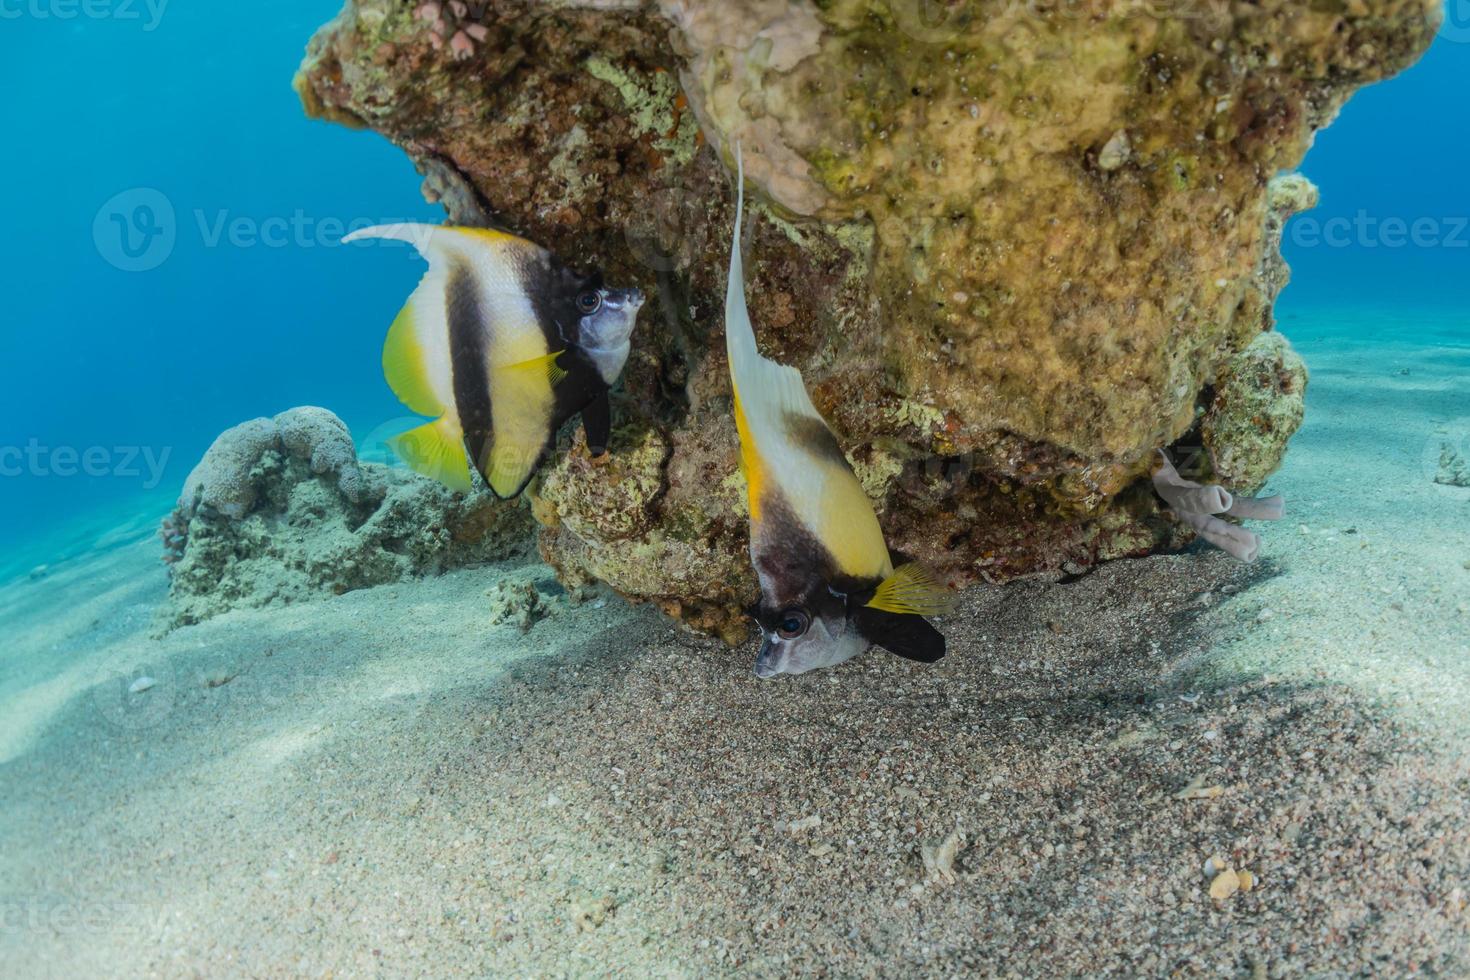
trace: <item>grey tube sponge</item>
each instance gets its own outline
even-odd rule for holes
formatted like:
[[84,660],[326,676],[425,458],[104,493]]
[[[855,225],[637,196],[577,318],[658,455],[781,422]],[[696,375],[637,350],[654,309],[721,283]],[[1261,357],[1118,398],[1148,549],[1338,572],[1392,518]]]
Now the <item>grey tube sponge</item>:
[[1279,496],[1264,498],[1235,497],[1219,485],[1205,486],[1181,477],[1165,452],[1159,451],[1163,466],[1154,474],[1153,483],[1156,491],[1180,520],[1192,528],[1205,540],[1245,562],[1252,562],[1258,557],[1260,542],[1256,534],[1238,525],[1227,522],[1216,515],[1255,520],[1280,520],[1284,515],[1284,500]]

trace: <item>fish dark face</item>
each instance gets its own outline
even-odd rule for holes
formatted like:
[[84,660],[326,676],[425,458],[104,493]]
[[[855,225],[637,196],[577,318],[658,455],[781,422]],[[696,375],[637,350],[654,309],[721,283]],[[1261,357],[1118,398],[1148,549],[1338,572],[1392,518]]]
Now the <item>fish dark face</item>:
[[577,298],[579,320],[579,345],[593,356],[627,347],[639,312],[645,300],[644,294],[638,289],[603,288],[584,290]]
[[849,621],[845,600],[824,589],[826,595],[813,601],[773,610],[764,603],[756,616],[764,635],[764,641],[755,665],[755,675],[766,680],[782,674],[799,674],[840,664],[862,653],[870,644]]

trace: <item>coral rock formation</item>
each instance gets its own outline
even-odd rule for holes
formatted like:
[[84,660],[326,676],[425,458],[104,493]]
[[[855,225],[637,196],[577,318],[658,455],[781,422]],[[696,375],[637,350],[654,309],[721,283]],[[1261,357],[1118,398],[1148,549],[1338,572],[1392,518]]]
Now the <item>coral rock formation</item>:
[[334,594],[452,568],[506,558],[524,551],[533,524],[524,507],[484,495],[460,496],[406,470],[359,462],[347,427],[330,411],[307,407],[244,423],[221,434],[188,478],[175,511],[165,521],[163,535],[171,576],[170,599],[161,613],[164,629],[196,623],[232,608],[293,601],[319,594]]
[[[711,629],[733,632],[751,580],[741,569],[743,516],[719,317],[732,206],[727,149],[740,139],[756,198],[746,249],[752,314],[769,355],[799,367],[872,496],[895,549],[932,562],[958,582],[1071,570],[1176,542],[1178,527],[1160,516],[1147,479],[1156,448],[1203,435],[1232,478],[1250,485],[1276,465],[1297,409],[1265,407],[1270,438],[1249,437],[1220,396],[1238,406],[1300,397],[1267,368],[1273,358],[1293,375],[1284,341],[1241,367],[1239,358],[1272,323],[1271,305],[1287,274],[1276,250],[1282,221],[1311,201],[1310,184],[1277,176],[1291,169],[1353,90],[1412,64],[1432,40],[1439,0],[1361,0],[1352,4],[1186,0],[1170,10],[1139,0],[1063,5],[885,0],[506,0],[427,21],[409,3],[354,0],[312,40],[296,85],[310,114],[376,130],[404,147],[455,221],[499,224],[660,296],[661,308],[646,310],[620,400],[622,470],[615,485],[570,459],[549,474],[535,511],[547,526],[541,549],[567,577],[594,576]],[[449,50],[443,29],[479,25],[473,50]]]

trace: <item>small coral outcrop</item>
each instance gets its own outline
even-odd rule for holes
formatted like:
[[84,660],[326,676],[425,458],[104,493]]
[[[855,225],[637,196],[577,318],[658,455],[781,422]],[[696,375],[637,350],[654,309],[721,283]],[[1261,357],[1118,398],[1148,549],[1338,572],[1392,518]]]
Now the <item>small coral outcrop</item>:
[[1449,442],[1441,444],[1437,468],[1433,482],[1445,486],[1463,488],[1470,488],[1470,462],[1460,455]]
[[1261,333],[1247,348],[1229,361],[1201,424],[1201,439],[1208,453],[1212,476],[1236,492],[1252,493],[1265,484],[1267,477],[1279,467],[1286,453],[1288,441],[1303,424],[1308,373],[1305,364],[1280,333]]
[[460,495],[406,470],[359,461],[347,426],[328,410],[306,407],[243,423],[220,435],[187,479],[175,510],[165,520],[162,535],[171,575],[170,596],[161,613],[163,629],[196,623],[233,608],[270,605],[335,594],[525,553],[533,524],[524,506],[483,495]]

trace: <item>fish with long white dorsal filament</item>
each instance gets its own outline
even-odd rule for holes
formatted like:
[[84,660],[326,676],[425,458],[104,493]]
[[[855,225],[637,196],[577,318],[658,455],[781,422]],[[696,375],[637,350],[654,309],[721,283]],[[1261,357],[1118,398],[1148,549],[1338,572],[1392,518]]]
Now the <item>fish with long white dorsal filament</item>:
[[741,252],[744,197],[743,161],[737,144],[738,200],[726,297],[726,338],[750,517],[750,552],[761,589],[759,604],[752,610],[764,636],[754,672],[763,679],[841,664],[875,644],[912,661],[933,662],[945,655],[945,637],[924,618],[952,610],[955,596],[918,563],[895,568],[872,505],[828,424],[811,402],[799,371],[760,356],[746,303]]

